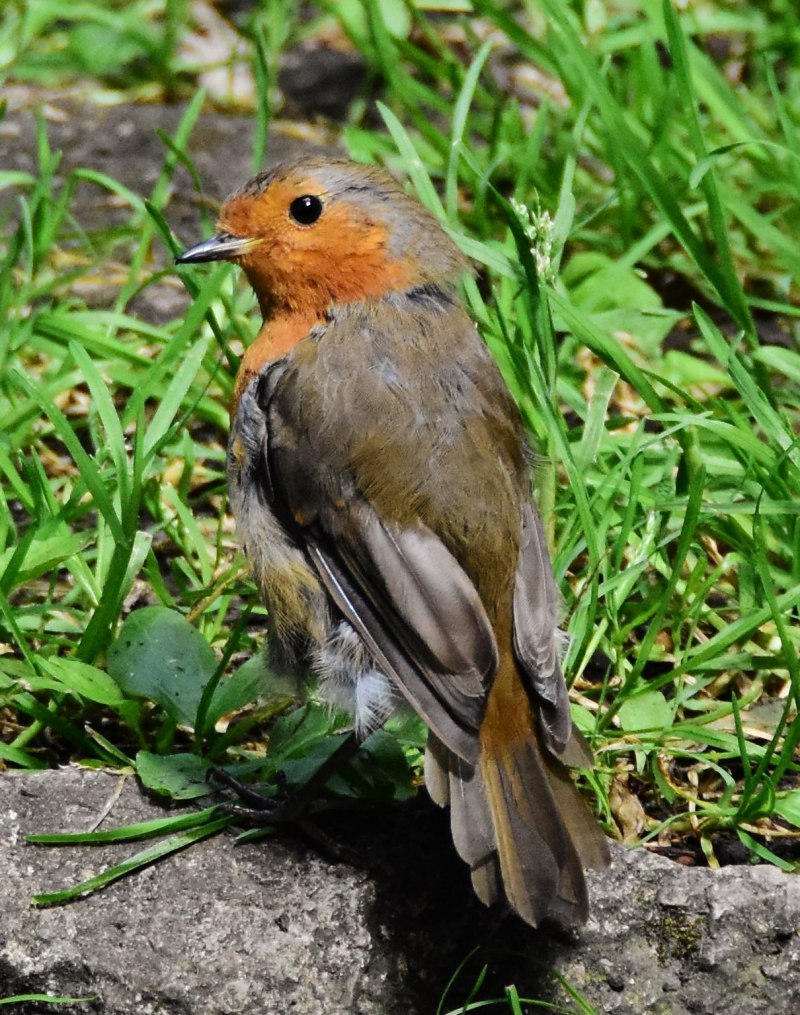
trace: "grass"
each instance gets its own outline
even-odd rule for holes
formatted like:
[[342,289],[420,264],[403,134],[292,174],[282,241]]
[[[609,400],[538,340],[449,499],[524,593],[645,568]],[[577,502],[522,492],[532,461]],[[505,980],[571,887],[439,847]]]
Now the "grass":
[[[380,107],[357,100],[340,137],[354,158],[380,161],[405,176],[479,266],[465,297],[522,410],[538,449],[537,492],[551,536],[569,640],[566,661],[576,719],[595,745],[597,768],[588,779],[607,827],[619,837],[717,863],[740,850],[795,871],[800,824],[798,614],[800,603],[800,348],[798,344],[800,193],[800,33],[789,1],[764,10],[735,0],[702,0],[679,11],[661,0],[619,0],[609,4],[472,0],[471,13],[431,14],[420,4],[323,2],[311,22],[299,20],[297,3],[254,7],[234,31],[251,66],[256,117],[253,164],[260,162],[279,50],[337,25],[364,57]],[[312,706],[290,721],[285,688],[271,687],[255,662],[263,635],[263,614],[225,513],[224,455],[227,409],[237,356],[253,331],[252,300],[227,268],[201,273],[170,267],[170,182],[203,111],[203,67],[182,52],[192,15],[182,3],[81,4],[80,26],[73,5],[12,3],[0,27],[0,66],[7,81],[63,86],[81,78],[101,97],[194,98],[165,150],[161,176],[150,194],[135,194],[91,165],[61,177],[41,118],[35,172],[0,171],[6,235],[0,259],[0,766],[37,769],[69,761],[132,766],[165,791],[190,798],[210,760],[247,769],[295,763],[297,781],[337,743],[337,722]],[[157,606],[148,637],[175,623],[208,688],[187,680],[179,709],[152,684],[129,685],[114,671],[112,646],[142,605]],[[407,725],[376,747],[378,777],[354,770],[340,791],[380,797],[407,791],[419,757],[421,730]],[[135,297],[181,281],[193,299],[185,314],[157,325],[145,324],[131,308]],[[87,233],[73,215],[76,191],[89,183],[123,209],[121,224]],[[114,281],[114,294],[100,310],[80,296],[100,276]],[[264,757],[263,739],[278,715],[285,725]],[[152,758],[177,758],[167,776]]]

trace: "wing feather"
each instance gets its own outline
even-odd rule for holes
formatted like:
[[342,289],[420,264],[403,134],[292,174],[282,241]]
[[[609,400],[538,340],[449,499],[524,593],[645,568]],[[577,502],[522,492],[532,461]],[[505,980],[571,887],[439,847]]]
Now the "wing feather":
[[540,722],[548,743],[561,756],[570,740],[573,729],[566,686],[560,667],[556,643],[558,596],[541,521],[532,504],[528,503],[523,507],[521,544],[513,598],[513,637],[515,653],[531,690],[540,706],[539,712]]
[[307,534],[307,550],[321,580],[336,604],[367,644],[377,660],[436,735],[459,757],[474,763],[478,750],[478,732],[485,708],[486,693],[497,664],[497,650],[494,635],[482,604],[466,573],[438,539],[422,525],[406,530],[384,524],[363,504],[351,512],[347,538],[333,542],[320,537],[320,533]]

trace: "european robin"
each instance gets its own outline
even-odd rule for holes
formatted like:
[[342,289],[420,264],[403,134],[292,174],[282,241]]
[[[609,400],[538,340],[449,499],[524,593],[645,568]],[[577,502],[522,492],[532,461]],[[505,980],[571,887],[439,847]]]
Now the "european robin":
[[182,253],[179,263],[229,260],[242,266],[258,298],[264,324],[243,357],[236,381],[228,457],[230,495],[240,534],[269,610],[271,664],[291,673],[316,673],[323,698],[349,709],[361,734],[382,723],[399,697],[407,700],[429,727],[424,776],[430,796],[441,805],[449,803],[454,846],[470,868],[476,894],[487,904],[504,897],[524,920],[535,926],[547,917],[570,926],[587,918],[584,867],[607,864],[606,841],[568,776],[567,764],[591,765],[589,750],[573,725],[557,647],[558,596],[541,524],[532,500],[529,456],[520,416],[487,349],[459,301],[455,286],[468,265],[439,223],[382,170],[341,160],[305,158],[257,175],[222,204],[217,234]]

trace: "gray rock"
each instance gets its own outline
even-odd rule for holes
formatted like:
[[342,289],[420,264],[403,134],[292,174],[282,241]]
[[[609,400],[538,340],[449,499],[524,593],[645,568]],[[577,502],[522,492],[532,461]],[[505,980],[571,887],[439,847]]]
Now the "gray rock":
[[[551,974],[556,972],[600,1012],[627,1015],[699,1013],[793,1013],[800,995],[800,881],[769,867],[729,867],[719,871],[682,867],[644,852],[616,851],[611,869],[590,875],[593,915],[580,933],[534,932],[512,919],[487,912],[472,896],[466,871],[451,849],[445,816],[423,798],[403,808],[338,813],[325,830],[366,859],[360,869],[330,862],[303,841],[288,835],[237,846],[229,833],[201,843],[79,902],[47,910],[31,907],[30,895],[69,886],[137,851],[140,846],[34,848],[23,841],[29,831],[88,830],[113,802],[103,828],[163,815],[163,807],[143,796],[134,781],[115,774],[69,768],[45,774],[0,774],[0,996],[44,991],[99,999],[67,1010],[121,1014],[302,1013],[306,1015],[413,1015],[434,1012],[448,979],[473,948],[479,949],[446,999],[445,1012],[462,1005],[483,963],[490,967],[481,997],[501,997],[504,984],[515,983],[522,997],[571,1003]],[[20,1012],[39,1012],[30,1001],[15,1008]]]

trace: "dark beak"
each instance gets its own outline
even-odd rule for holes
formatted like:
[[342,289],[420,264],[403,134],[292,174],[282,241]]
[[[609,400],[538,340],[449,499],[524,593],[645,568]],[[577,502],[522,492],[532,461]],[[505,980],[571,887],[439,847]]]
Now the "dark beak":
[[260,242],[258,238],[246,237],[238,237],[226,232],[221,232],[207,240],[201,242],[187,249],[176,258],[176,264],[191,264],[222,260],[232,260],[244,254]]

